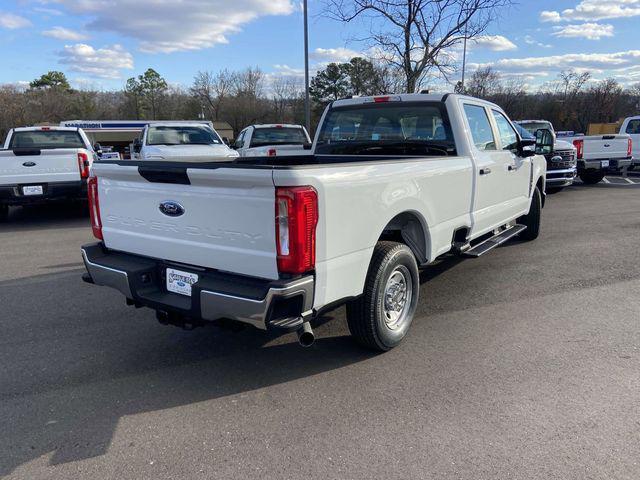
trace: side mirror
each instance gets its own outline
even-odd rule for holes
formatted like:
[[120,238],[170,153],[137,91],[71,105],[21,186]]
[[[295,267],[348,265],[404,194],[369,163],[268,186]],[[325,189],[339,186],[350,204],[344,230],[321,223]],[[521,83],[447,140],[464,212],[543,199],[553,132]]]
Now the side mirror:
[[537,154],[546,155],[552,153],[554,148],[554,135],[552,131],[548,129],[539,129],[536,131],[535,152]]
[[222,137],[222,140],[225,145],[230,146],[230,141],[228,137]]
[[99,155],[102,153],[102,149],[101,145],[97,142],[93,145],[93,151]]
[[303,144],[303,149],[306,150],[311,150],[313,144],[308,142]]
[[133,149],[134,153],[140,153],[142,146],[141,140],[139,138],[135,138],[133,142]]

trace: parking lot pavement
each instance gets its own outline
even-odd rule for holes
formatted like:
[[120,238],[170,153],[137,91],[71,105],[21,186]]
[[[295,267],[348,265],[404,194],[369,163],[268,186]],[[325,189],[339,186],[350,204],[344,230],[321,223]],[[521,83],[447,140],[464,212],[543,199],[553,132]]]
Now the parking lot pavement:
[[347,335],[343,308],[331,313],[317,330],[318,341],[311,349],[300,349],[293,335],[276,338],[250,330],[235,333],[209,328],[186,332],[157,324],[151,311],[128,308],[119,293],[81,283],[78,246],[91,237],[86,220],[76,211],[39,210],[13,213],[13,222],[0,226],[0,301],[3,327],[0,342],[0,477],[32,479],[102,478],[313,479],[341,478],[401,479],[414,478],[455,479],[637,479],[640,475],[640,325],[639,190],[605,185],[595,187],[575,186],[548,197],[540,239],[532,243],[513,242],[476,260],[447,259],[424,272],[419,313],[404,344],[385,355],[370,354],[353,345]]

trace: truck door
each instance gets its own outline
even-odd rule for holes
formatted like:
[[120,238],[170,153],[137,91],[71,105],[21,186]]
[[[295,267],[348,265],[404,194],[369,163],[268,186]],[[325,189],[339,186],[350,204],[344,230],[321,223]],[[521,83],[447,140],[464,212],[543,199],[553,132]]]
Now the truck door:
[[531,176],[531,157],[520,157],[518,150],[518,136],[509,119],[500,110],[492,109],[491,113],[495,123],[497,136],[500,144],[498,150],[493,154],[502,156],[506,162],[506,181],[503,188],[508,192],[508,203],[505,207],[509,217],[520,215],[528,208],[529,200],[529,191]]
[[498,151],[498,144],[488,108],[483,104],[465,100],[463,104],[464,115],[472,138],[472,153],[475,165],[474,188],[475,193],[472,210],[472,236],[477,236],[492,230],[506,221],[507,217],[505,210],[510,201],[512,193],[507,187],[507,169],[512,160],[508,152]]

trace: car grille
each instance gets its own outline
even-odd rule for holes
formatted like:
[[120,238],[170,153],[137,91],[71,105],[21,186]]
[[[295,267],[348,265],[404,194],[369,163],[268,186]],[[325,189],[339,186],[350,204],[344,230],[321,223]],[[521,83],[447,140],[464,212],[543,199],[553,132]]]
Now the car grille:
[[[576,165],[576,160],[575,155],[573,151],[557,151],[547,157],[548,167],[550,169],[563,169],[570,168]],[[556,158],[561,156],[562,160],[552,160]]]

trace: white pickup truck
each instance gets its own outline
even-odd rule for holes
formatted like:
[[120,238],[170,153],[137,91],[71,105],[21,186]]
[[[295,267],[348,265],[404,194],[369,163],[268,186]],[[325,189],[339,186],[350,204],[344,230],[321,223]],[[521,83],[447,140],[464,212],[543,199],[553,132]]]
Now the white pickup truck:
[[640,166],[640,116],[634,116],[632,117],[627,117],[623,122],[620,129],[620,135],[629,135],[632,142],[632,167],[636,167]]
[[238,153],[225,144],[213,127],[205,123],[199,122],[154,122],[145,126],[140,137],[133,142],[133,159],[157,161],[172,161],[197,162],[226,161],[239,157]]
[[311,141],[305,128],[301,125],[281,124],[261,124],[257,125],[251,125],[242,130],[237,137],[233,147],[243,157],[299,155],[310,153]]
[[242,158],[224,163],[96,161],[88,184],[93,233],[99,242],[82,246],[86,282],[115,288],[125,296],[129,305],[151,307],[160,322],[190,328],[209,322],[239,321],[263,329],[297,331],[301,345],[313,343],[312,322],[325,311],[346,302],[349,330],[360,344],[382,352],[396,346],[407,333],[419,301],[419,270],[446,253],[476,257],[515,236],[531,241],[538,236],[544,200],[546,161],[531,148],[545,154],[554,147],[551,131],[537,131],[537,140],[521,140],[504,112],[495,104],[462,95],[407,94],[339,100],[327,106],[314,141],[313,156]]
[[632,155],[632,141],[629,135],[625,134],[619,135],[595,135],[591,136],[577,135],[572,131],[557,132],[557,138],[571,143],[576,147],[578,175],[584,184],[595,184],[600,182],[608,172],[617,173],[630,166]]
[[66,127],[16,127],[9,131],[0,154],[0,221],[7,218],[10,206],[14,206],[46,202],[57,200],[87,199],[87,178],[95,156],[89,140],[81,129]]

